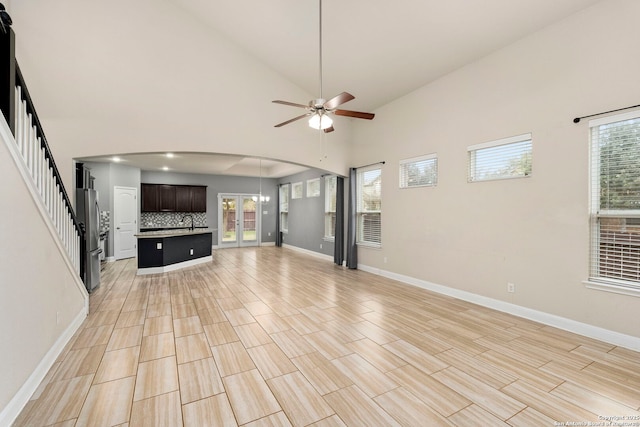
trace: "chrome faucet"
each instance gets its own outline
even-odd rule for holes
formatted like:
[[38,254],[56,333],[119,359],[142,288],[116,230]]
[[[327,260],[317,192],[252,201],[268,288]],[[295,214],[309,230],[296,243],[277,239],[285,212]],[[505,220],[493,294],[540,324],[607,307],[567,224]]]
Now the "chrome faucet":
[[189,217],[191,219],[191,223],[190,230],[193,231],[194,229],[194,223],[192,215],[188,214],[182,217],[181,222],[184,222],[185,218]]

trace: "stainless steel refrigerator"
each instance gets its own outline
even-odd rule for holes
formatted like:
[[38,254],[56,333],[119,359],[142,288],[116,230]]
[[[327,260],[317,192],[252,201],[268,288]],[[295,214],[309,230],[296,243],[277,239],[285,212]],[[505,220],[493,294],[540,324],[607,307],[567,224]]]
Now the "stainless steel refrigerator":
[[91,292],[100,285],[100,254],[102,251],[99,244],[100,226],[100,212],[97,198],[97,191],[93,189],[76,189],[76,214],[79,222],[84,225],[85,232],[84,247],[84,282],[88,291]]

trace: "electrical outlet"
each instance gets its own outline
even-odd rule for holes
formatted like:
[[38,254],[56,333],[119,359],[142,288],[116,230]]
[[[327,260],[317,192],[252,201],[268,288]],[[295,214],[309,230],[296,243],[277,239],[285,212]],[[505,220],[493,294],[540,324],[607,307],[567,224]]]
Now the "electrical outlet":
[[515,284],[513,283],[507,283],[507,292],[511,293],[515,293]]
[[271,232],[268,232],[268,236],[271,236]]
[[323,247],[322,243],[321,245],[320,243],[320,249],[324,248]]
[[190,255],[193,255],[194,254],[194,250],[192,249],[190,249]]
[[56,312],[56,324],[58,325],[60,322],[60,312]]
[[384,257],[383,262],[386,264],[388,260],[387,257]]

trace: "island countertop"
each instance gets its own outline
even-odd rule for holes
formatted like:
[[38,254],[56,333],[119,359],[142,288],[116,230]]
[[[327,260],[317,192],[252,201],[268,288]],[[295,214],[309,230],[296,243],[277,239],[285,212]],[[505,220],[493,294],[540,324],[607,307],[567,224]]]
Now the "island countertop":
[[180,236],[212,233],[217,230],[210,228],[196,228],[193,230],[186,228],[181,228],[179,229],[171,229],[152,231],[142,231],[135,235],[135,237],[140,238],[158,238]]

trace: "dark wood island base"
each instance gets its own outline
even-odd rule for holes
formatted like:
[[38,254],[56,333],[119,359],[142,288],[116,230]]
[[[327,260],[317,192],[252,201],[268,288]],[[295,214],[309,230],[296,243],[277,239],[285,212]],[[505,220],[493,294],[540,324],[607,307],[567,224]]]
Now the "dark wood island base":
[[138,239],[138,275],[163,273],[211,261],[212,257],[212,229],[196,229],[194,230],[177,230],[142,232],[136,235]]

